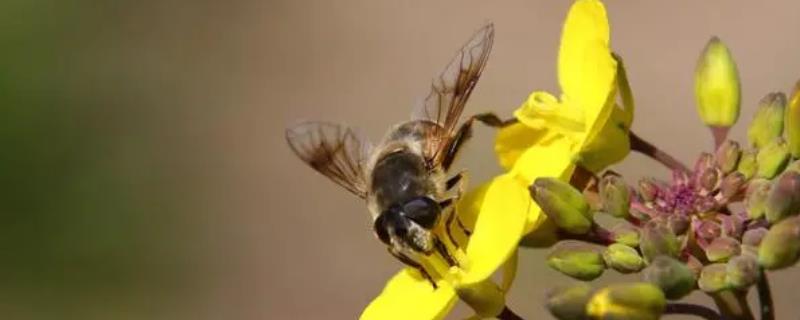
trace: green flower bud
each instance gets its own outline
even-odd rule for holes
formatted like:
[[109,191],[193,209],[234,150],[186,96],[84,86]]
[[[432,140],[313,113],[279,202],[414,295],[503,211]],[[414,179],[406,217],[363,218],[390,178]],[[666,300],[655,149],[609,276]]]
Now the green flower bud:
[[768,269],[781,269],[792,265],[797,261],[800,256],[800,217],[794,217],[785,219],[774,225],[772,227],[763,238],[759,247],[758,256],[759,263],[764,267]]
[[759,150],[757,157],[758,167],[756,173],[757,177],[769,179],[773,178],[785,168],[790,158],[789,148],[785,140],[781,138],[777,138],[772,141]]
[[707,170],[716,168],[716,160],[712,154],[706,152],[702,152],[695,162],[693,172],[703,172]]
[[680,242],[674,233],[673,233],[667,226],[654,222],[647,223],[642,230],[640,248],[645,259],[649,262],[653,260],[657,256],[662,255],[677,256],[680,250]]
[[630,273],[640,271],[644,266],[644,262],[636,249],[619,243],[616,243],[609,245],[603,253],[604,260],[608,266],[622,273]]
[[547,262],[550,267],[564,274],[579,280],[590,281],[600,276],[605,271],[605,266],[601,254],[592,248],[582,244],[567,241],[565,242],[560,242],[548,256]]
[[546,307],[555,318],[562,320],[587,319],[586,307],[593,293],[593,289],[588,285],[584,283],[577,283],[572,285],[559,287],[553,289],[548,292],[546,296]]
[[737,66],[728,48],[717,37],[713,37],[706,46],[698,62],[695,72],[695,92],[699,116],[705,124],[711,127],[731,127],[738,120],[740,105],[740,86]]
[[688,216],[675,214],[667,217],[666,224],[669,229],[673,234],[678,235],[682,235],[687,231],[690,226],[690,220]]
[[704,267],[698,280],[698,286],[702,291],[712,293],[722,291],[730,288],[727,279],[727,265],[723,263],[715,263]]
[[746,182],[746,179],[744,175],[738,172],[734,172],[726,176],[723,180],[720,187],[720,195],[725,199],[731,199],[735,197],[742,189]]
[[730,140],[726,140],[717,150],[716,155],[716,160],[717,164],[724,174],[732,173],[737,167],[741,154],[741,149],[738,143]]
[[614,242],[626,245],[631,247],[635,247],[639,246],[640,238],[639,229],[636,227],[626,223],[619,223],[613,227],[611,231]]
[[759,246],[762,240],[768,231],[768,229],[761,227],[753,229],[747,230],[742,237],[742,244],[746,246],[750,246],[757,247]]
[[590,218],[589,211],[590,208],[582,192],[578,190],[568,183],[556,178],[546,177],[535,179],[534,186],[538,189],[545,189],[550,191],[555,194],[561,199],[577,209],[579,211],[583,213]]
[[666,302],[663,292],[657,287],[648,283],[624,283],[622,284],[614,284],[600,290],[593,295],[587,306],[587,313],[591,319],[649,320],[658,320],[666,307]]
[[618,218],[626,218],[629,214],[630,198],[630,194],[628,186],[619,176],[613,175],[607,175],[602,178],[599,186],[600,198],[601,196],[604,211]]
[[748,140],[751,146],[761,148],[776,138],[781,136],[783,131],[784,119],[784,111],[786,103],[786,96],[780,92],[774,92],[768,94],[759,102],[759,106],[747,132]]
[[786,171],[800,172],[800,160],[796,160],[788,165],[785,170]]
[[746,245],[743,244],[741,247],[741,254],[739,255],[746,256],[744,255],[755,257],[757,257],[759,248],[754,246]]
[[740,243],[736,239],[728,237],[721,237],[715,239],[705,248],[705,252],[707,257],[709,261],[714,262],[722,262],[726,261],[730,258],[740,253]]
[[745,198],[745,204],[747,208],[748,217],[752,219],[757,219],[764,215],[766,210],[766,200],[772,186],[772,182],[765,179],[753,179],[749,184]]
[[693,255],[688,255],[687,260],[685,264],[689,270],[691,270],[694,275],[695,279],[698,279],[701,273],[704,266],[702,262],[696,257]]
[[746,289],[755,283],[759,276],[759,267],[756,257],[749,255],[741,255],[733,258],[726,263],[726,273],[728,285],[737,289]]
[[588,204],[581,193],[568,184],[555,179],[547,178],[540,178],[529,188],[533,198],[547,216],[560,228],[567,232],[574,234],[585,234],[591,229],[592,221]]
[[643,272],[643,276],[645,281],[652,283],[659,287],[664,293],[667,299],[674,300],[680,299],[694,290],[696,281],[695,274],[687,265],[669,256],[657,256]]
[[639,193],[642,198],[643,202],[649,202],[653,201],[660,191],[660,188],[657,182],[651,178],[643,178],[638,182],[639,189]]
[[713,168],[708,168],[702,171],[701,172],[698,179],[698,183],[702,190],[707,194],[714,190],[719,186],[720,180],[720,172],[718,168],[712,167]]
[[499,286],[492,281],[488,280],[484,280],[479,282],[459,285],[456,289],[456,293],[460,299],[468,305],[482,318],[492,317],[501,313],[505,306],[505,293]]
[[747,150],[742,152],[737,168],[737,172],[741,173],[746,179],[750,179],[754,176],[756,172],[758,167],[757,162],[757,150]]
[[796,158],[800,158],[800,81],[796,85],[787,109],[785,115],[785,127],[790,153]]
[[744,230],[744,220],[737,215],[726,215],[722,214],[718,216],[722,228],[722,234],[725,236],[737,239],[741,237]]
[[800,214],[800,172],[788,171],[780,175],[778,179],[773,184],[767,196],[765,207],[766,218],[770,223],[774,223],[788,216]]

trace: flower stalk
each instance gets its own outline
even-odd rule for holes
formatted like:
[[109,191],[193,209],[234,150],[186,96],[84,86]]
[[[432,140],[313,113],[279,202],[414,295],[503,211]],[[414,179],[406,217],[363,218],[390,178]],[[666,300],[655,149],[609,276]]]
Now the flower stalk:
[[657,161],[671,170],[679,170],[685,172],[689,172],[689,168],[684,164],[666,152],[640,137],[632,131],[630,133],[630,141],[631,149],[647,156]]
[[712,295],[710,295],[719,309],[723,319],[730,320],[755,320],[746,298],[746,292],[726,290]]
[[687,303],[668,303],[665,309],[664,314],[682,315],[691,315],[707,320],[724,320],[720,314],[714,310],[710,308],[705,306]]
[[761,268],[759,278],[757,282],[757,286],[759,301],[760,306],[761,320],[774,320],[775,318],[774,308],[772,296],[767,274]]

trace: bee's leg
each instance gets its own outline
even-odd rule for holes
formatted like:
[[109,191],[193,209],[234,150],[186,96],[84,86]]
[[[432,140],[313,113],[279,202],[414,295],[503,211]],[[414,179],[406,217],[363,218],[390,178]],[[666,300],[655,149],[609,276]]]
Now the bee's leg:
[[[466,191],[465,188],[466,184],[465,182],[467,175],[465,171],[463,171],[458,173],[446,181],[446,186],[447,190],[450,190],[457,186],[458,186],[458,198]],[[470,236],[471,232],[465,225],[461,219],[455,212],[455,207],[452,213],[448,216],[447,223],[447,228],[448,234],[452,240],[452,235],[450,235],[453,221],[454,223],[455,221],[465,234],[465,235]],[[441,208],[446,208],[454,202],[454,199],[450,198],[439,203],[443,207]]]
[[485,113],[480,113],[472,116],[471,118],[477,120],[486,125],[490,127],[499,128],[505,127],[515,123],[519,120],[515,118],[508,119],[504,120],[500,119],[496,114],[489,112]]
[[397,251],[389,246],[388,250],[390,254],[408,266],[417,269],[424,278],[430,282],[434,289],[439,288],[435,282],[428,272],[422,267],[422,265],[412,259],[404,254]]
[[[471,234],[471,231],[466,227],[458,216],[455,207],[453,207],[452,210],[446,210],[447,214],[444,225],[445,231],[451,243],[456,246],[462,247],[464,245],[455,239],[453,227],[456,224],[468,238]],[[449,198],[439,203],[442,208],[446,209],[455,204],[455,198]]]
[[467,236],[471,236],[472,232],[472,231],[467,228],[467,227],[460,218],[455,220],[458,225]]
[[458,265],[456,261],[448,251],[447,248],[443,242],[437,237],[438,238],[434,238],[434,243],[435,247],[438,252],[447,262],[449,266],[456,266]]
[[466,173],[462,171],[450,178],[446,181],[446,190],[451,190],[456,186],[462,187],[461,186],[463,185],[460,183],[465,174]]
[[501,128],[516,123],[516,119],[503,120],[493,113],[480,113],[472,116],[459,128],[449,146],[448,146],[442,162],[443,167],[446,171],[451,166],[457,154],[466,141],[472,136],[472,124],[476,120],[490,127]]
[[[455,208],[452,208],[452,210],[448,210],[448,214],[445,223],[444,228],[449,240],[453,245],[458,246],[462,246],[456,239],[453,234],[452,228],[454,220],[456,220],[456,215]],[[446,203],[446,206],[442,204],[442,209],[453,205],[453,199],[451,198],[441,202],[439,204]],[[437,242],[441,242],[438,240],[437,238]]]

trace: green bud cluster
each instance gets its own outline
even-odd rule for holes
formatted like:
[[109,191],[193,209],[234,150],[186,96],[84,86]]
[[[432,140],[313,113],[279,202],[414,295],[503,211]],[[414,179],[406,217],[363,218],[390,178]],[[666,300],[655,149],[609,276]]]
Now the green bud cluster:
[[[538,178],[531,187],[532,197],[561,232],[561,239],[546,259],[550,267],[578,281],[591,281],[601,276],[609,268],[619,273],[640,273],[647,288],[657,288],[664,299],[678,300],[699,289],[710,294],[728,290],[747,290],[756,284],[763,271],[791,267],[800,259],[800,161],[773,167],[770,174],[756,173],[758,156],[748,156],[738,143],[727,141],[721,144],[714,154],[703,153],[690,174],[676,172],[671,183],[648,178],[639,181],[637,189],[627,185],[621,175],[607,174],[597,180],[594,189],[579,190],[569,184],[553,178]],[[623,300],[608,288],[596,290],[586,285],[552,291],[546,306],[559,319],[591,319],[600,314],[611,315],[611,310],[625,310]],[[633,311],[621,319],[633,319],[643,314],[643,319],[657,319],[659,313]],[[594,213],[605,214],[615,223],[607,228],[600,226]],[[728,205],[741,202],[746,210],[731,214]],[[771,143],[766,143],[762,149],[749,155],[764,154]]]

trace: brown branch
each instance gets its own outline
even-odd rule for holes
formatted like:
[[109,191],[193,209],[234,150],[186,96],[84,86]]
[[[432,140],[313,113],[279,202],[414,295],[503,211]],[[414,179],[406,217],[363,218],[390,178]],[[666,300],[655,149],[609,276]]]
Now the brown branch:
[[687,173],[691,172],[687,166],[672,156],[643,139],[631,131],[629,135],[631,149],[648,156],[659,162],[672,170],[680,170]]
[[775,318],[773,302],[771,295],[771,291],[767,275],[762,268],[760,271],[760,276],[757,283],[757,288],[760,306],[761,320],[774,320]]
[[708,307],[700,305],[685,303],[669,303],[666,307],[664,314],[675,314],[692,315],[708,320],[722,320],[723,318],[714,310]]

